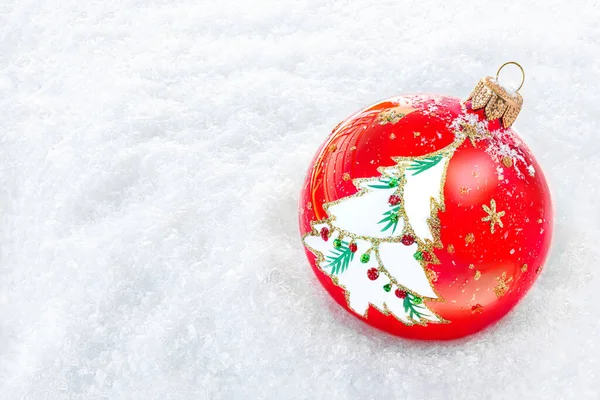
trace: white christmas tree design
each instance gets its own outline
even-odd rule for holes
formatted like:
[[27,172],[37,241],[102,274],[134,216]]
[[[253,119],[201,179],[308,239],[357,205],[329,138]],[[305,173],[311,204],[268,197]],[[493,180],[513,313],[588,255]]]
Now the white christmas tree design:
[[313,223],[313,231],[304,236],[303,241],[307,248],[316,255],[319,268],[331,277],[334,282],[345,290],[348,305],[355,313],[367,317],[369,304],[384,314],[390,314],[406,325],[448,322],[431,310],[426,303],[433,301],[443,301],[432,286],[435,275],[426,265],[440,263],[432,249],[442,247],[439,237],[439,225],[438,212],[444,208],[443,191],[448,163],[457,147],[464,141],[465,136],[458,132],[455,142],[442,150],[420,157],[396,157],[394,166],[379,169],[380,176],[367,179],[357,179],[353,182],[359,191],[355,194],[324,205],[329,218]]

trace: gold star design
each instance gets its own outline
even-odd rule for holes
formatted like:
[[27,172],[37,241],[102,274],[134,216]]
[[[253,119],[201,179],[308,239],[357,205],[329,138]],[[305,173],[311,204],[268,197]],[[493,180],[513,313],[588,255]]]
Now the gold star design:
[[468,123],[464,121],[460,122],[461,129],[462,127],[461,132],[466,135],[471,142],[471,143],[473,147],[477,147],[475,141],[476,140],[481,139],[487,136],[489,132],[485,132],[484,134],[479,133],[476,126]]
[[505,216],[505,211],[498,212],[496,209],[496,203],[494,199],[491,199],[490,206],[484,205],[482,207],[484,211],[488,214],[487,216],[482,218],[481,221],[486,222],[490,222],[491,229],[491,233],[495,233],[495,225],[497,224],[501,227],[503,227],[503,222],[502,224],[501,217]]

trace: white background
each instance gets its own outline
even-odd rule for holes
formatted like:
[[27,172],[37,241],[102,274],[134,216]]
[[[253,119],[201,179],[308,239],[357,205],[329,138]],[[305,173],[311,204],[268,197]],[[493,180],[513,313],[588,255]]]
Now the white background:
[[[600,304],[598,187],[599,179],[600,6],[595,1],[378,1],[274,0],[270,1],[144,0],[2,0],[0,4],[0,387],[1,399],[487,399],[597,399],[600,391]],[[519,60],[527,70],[524,110],[515,125],[540,161],[552,188],[556,211],[554,244],[547,267],[526,299],[498,325],[472,338],[450,343],[414,343],[377,333],[341,309],[322,289],[307,264],[297,229],[297,199],[306,169],[320,142],[341,119],[372,102],[397,94],[422,91],[466,96],[481,76],[493,74],[502,61]]]

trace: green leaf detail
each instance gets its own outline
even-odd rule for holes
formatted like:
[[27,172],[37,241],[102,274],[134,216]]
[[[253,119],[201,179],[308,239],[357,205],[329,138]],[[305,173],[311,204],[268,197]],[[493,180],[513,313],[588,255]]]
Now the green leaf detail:
[[[376,189],[389,189],[397,186],[398,184],[398,179],[396,178],[383,177],[378,180],[378,183],[376,183],[368,185],[368,187]],[[392,184],[394,186],[389,186]]]
[[414,316],[417,316],[418,319],[422,319],[422,311],[425,307],[422,302],[420,305],[415,302],[415,296],[407,292],[403,302],[405,312],[409,313],[410,318],[415,319]]
[[414,176],[423,172],[431,168],[439,163],[444,157],[440,154],[420,160],[415,160],[406,170],[414,171],[412,175]]
[[384,223],[387,225],[380,232],[384,232],[392,227],[392,235],[394,234],[400,220],[398,213],[400,209],[400,205],[390,207],[392,208],[383,214],[384,218],[377,223]]
[[344,272],[348,267],[350,263],[353,259],[355,254],[349,248],[349,242],[342,241],[340,247],[336,249],[332,249],[330,253],[326,258],[328,264],[324,267],[331,268],[331,275],[337,275]]
[[387,185],[369,185],[370,188],[381,189],[389,189],[391,188]]

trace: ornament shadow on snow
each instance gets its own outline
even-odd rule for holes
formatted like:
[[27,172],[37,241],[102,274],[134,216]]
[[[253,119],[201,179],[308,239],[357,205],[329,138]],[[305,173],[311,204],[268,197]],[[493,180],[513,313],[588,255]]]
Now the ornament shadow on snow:
[[[436,310],[436,304],[458,303],[443,294],[437,281],[438,275],[451,273],[459,260],[453,244],[443,244],[440,217],[446,210],[447,175],[455,154],[471,151],[484,151],[477,144],[486,145],[492,161],[508,167],[507,157],[515,174],[523,179],[544,179],[535,176],[533,162],[525,167],[529,174],[522,174],[520,170],[531,157],[521,149],[524,145],[517,139],[505,140],[523,104],[520,93],[506,90],[498,82],[497,78],[482,78],[465,103],[453,99],[419,95],[401,97],[377,104],[351,117],[337,126],[319,154],[307,178],[301,201],[300,215],[304,246],[315,256],[314,267],[330,279],[332,285],[326,285],[331,292],[334,285],[343,291],[347,308],[368,321],[370,306],[385,316],[391,316],[404,327],[439,325],[450,325],[455,319],[448,314]],[[504,226],[502,219],[507,211],[497,209],[497,199],[487,197],[474,216],[482,235],[498,242],[496,235]],[[390,156],[390,162],[381,157],[377,163],[372,158],[365,169],[358,160],[358,144],[367,134],[371,144],[378,140]],[[469,315],[481,316],[485,308],[480,303],[489,303],[490,296],[473,294],[467,311]],[[498,286],[492,289],[497,298],[504,297],[514,283],[512,276],[508,281],[505,273],[496,279]],[[343,181],[350,181],[355,193],[318,198],[318,194],[327,190],[337,193],[338,187],[351,191]],[[332,181],[333,189],[328,189],[324,183],[325,169],[337,177],[344,168],[342,182]],[[378,327],[399,335],[410,336],[391,322]],[[480,189],[460,187],[460,195],[466,197]],[[491,281],[482,277],[482,271],[477,268],[471,281]],[[419,131],[410,128],[404,121],[412,118],[419,123]],[[464,239],[466,246],[473,245],[476,236],[470,232]],[[499,182],[506,185],[505,174],[497,173]],[[351,152],[350,162],[339,164]],[[545,259],[548,246],[539,250]],[[338,150],[344,151],[336,158],[330,156]],[[365,173],[374,166],[376,174]],[[449,286],[461,284],[455,279]],[[403,142],[392,142],[403,137]],[[349,176],[366,176],[353,179]],[[429,128],[437,122],[436,129]]]

